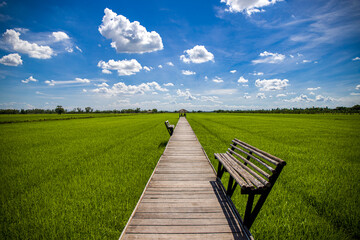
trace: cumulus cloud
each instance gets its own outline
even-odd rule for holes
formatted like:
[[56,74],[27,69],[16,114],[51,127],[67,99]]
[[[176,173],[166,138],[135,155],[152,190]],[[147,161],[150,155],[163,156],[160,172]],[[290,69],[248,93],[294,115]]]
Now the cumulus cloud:
[[194,95],[193,97],[189,90],[183,91],[182,92],[179,88],[177,91],[177,95],[180,97],[184,97],[186,101],[187,100],[196,100],[196,98]]
[[242,75],[238,80],[237,82],[240,83],[247,83],[248,81],[248,79],[245,79]]
[[8,50],[15,51],[16,51],[20,53],[28,54],[31,58],[43,59],[47,59],[51,58],[55,54],[52,48],[48,46],[42,46],[35,43],[31,43],[27,41],[20,39],[20,37],[21,33],[16,31],[12,29],[7,29],[5,33],[3,35],[2,41],[4,46],[2,46]]
[[0,60],[0,63],[7,66],[15,66],[22,65],[23,62],[20,55],[17,53],[13,53],[15,54],[11,54],[3,56]]
[[194,48],[190,49],[184,51],[185,55],[181,55],[180,58],[184,63],[203,63],[209,61],[215,62],[214,61],[214,55],[210,52],[208,52],[206,48],[204,46],[200,45],[196,45]]
[[250,99],[251,97],[251,95],[250,97],[248,93],[244,93],[244,94],[243,98],[246,99]]
[[286,97],[288,95],[284,94],[277,94],[276,97]]
[[108,87],[110,86],[106,83],[104,82],[100,84],[95,84],[95,86],[100,87]]
[[262,99],[266,99],[266,95],[263,93],[258,93],[256,96],[257,98]]
[[185,75],[194,75],[197,73],[189,70],[182,70],[182,74]]
[[302,63],[310,63],[312,61],[310,60],[305,60],[307,59],[303,60],[302,59]]
[[167,62],[166,64],[170,66],[174,66],[175,65],[171,62]]
[[331,97],[325,97],[321,95],[317,95],[315,98],[315,101],[335,101],[335,99]]
[[162,84],[165,86],[169,87],[174,86],[174,84],[170,82],[168,83]]
[[229,72],[233,74],[237,72],[237,70],[231,70],[231,71]]
[[265,63],[272,63],[272,64],[276,63],[280,63],[284,61],[285,57],[285,55],[277,53],[273,53],[265,51],[264,52],[259,54],[259,55],[261,58],[256,60],[252,60],[253,65],[254,64]]
[[360,96],[360,93],[355,93],[353,92],[349,94],[352,96]]
[[265,10],[260,8],[275,4],[276,2],[283,1],[281,0],[221,0],[221,2],[226,4],[228,8],[225,10],[227,11],[236,13],[241,12],[250,15],[254,13],[260,12],[264,12]]
[[356,90],[360,90],[360,84],[355,87]]
[[60,31],[56,32],[54,32],[52,33],[52,37],[53,37],[55,42],[57,42],[69,39],[71,38],[64,32]]
[[216,83],[220,83],[224,82],[223,79],[217,76],[211,80]]
[[307,88],[308,91],[315,91],[320,89],[322,87],[318,87],[314,88]]
[[85,78],[75,78],[75,80],[66,81],[62,81],[48,80],[44,82],[50,86],[60,85],[69,84],[73,84],[86,83],[90,83],[90,80]]
[[145,66],[142,68],[146,71],[151,71],[151,69],[149,67]]
[[360,61],[360,57],[356,57],[351,60],[353,61]]
[[104,11],[105,14],[102,20],[102,24],[98,28],[99,32],[106,38],[112,40],[111,45],[114,49],[115,47],[117,53],[143,53],[157,51],[163,49],[163,45],[162,40],[159,34],[154,31],[148,32],[145,27],[141,25],[138,21],[130,22],[125,16],[119,15],[107,8]]
[[127,60],[128,59],[122,60],[120,60],[116,61],[111,59],[107,62],[103,61],[99,61],[97,66],[103,69],[102,72],[106,74],[109,74],[110,70],[115,70],[117,71],[119,76],[124,76],[133,75],[140,71],[142,68],[141,64],[135,59]]
[[303,94],[302,94],[299,96],[288,100],[284,100],[284,101],[289,102],[313,102],[314,100],[309,98],[307,95]]
[[255,81],[255,86],[260,88],[260,91],[267,91],[282,90],[289,86],[289,80],[285,79],[281,80],[282,79],[273,79],[265,80],[267,79],[261,80],[259,79]]
[[21,80],[21,82],[26,83],[33,82],[37,82],[38,80],[34,78],[32,77],[34,76],[31,76],[25,80]]
[[115,84],[110,88],[105,86],[91,90],[92,92],[106,95],[110,96],[123,95],[121,94],[128,95],[140,94],[144,94],[147,92],[151,93],[157,91],[165,92],[169,90],[161,87],[158,83],[154,81],[155,82],[142,83],[138,85],[127,85],[123,82],[120,82]]
[[158,68],[163,68],[163,66],[162,65],[158,65]]

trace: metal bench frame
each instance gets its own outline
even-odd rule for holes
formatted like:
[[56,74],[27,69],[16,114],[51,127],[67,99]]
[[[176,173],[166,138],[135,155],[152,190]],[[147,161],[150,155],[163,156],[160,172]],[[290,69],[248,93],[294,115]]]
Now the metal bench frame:
[[167,119],[165,122],[165,125],[170,135],[171,136],[172,136],[174,129],[174,125],[170,125],[169,121]]
[[[241,194],[248,194],[248,198],[245,211],[244,220],[244,224],[249,230],[255,220],[278,177],[286,163],[285,161],[235,138],[230,145],[230,147],[226,153],[214,153],[215,157],[219,162],[217,174],[218,179],[220,182],[224,172],[228,172],[230,175],[226,194],[231,198],[237,186],[240,185],[241,189]],[[261,195],[253,209],[255,194]]]

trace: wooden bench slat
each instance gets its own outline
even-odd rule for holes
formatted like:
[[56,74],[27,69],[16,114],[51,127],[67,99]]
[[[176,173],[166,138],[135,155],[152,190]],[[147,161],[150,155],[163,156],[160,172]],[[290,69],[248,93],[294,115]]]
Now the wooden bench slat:
[[231,149],[229,147],[229,152],[237,156],[238,157],[246,163],[253,167],[255,169],[268,179],[270,178],[270,175],[254,164],[250,161],[245,158]]
[[232,144],[230,144],[230,146],[241,152],[245,154],[251,158],[255,160],[265,167],[270,171],[273,173],[274,171],[275,173],[275,169],[274,169],[258,158],[252,155],[250,151],[249,153],[239,148]]
[[250,173],[245,165],[237,160],[229,153],[225,153],[224,155],[228,160],[231,164],[234,169],[245,179],[250,181],[257,189],[262,188],[264,187],[264,183],[263,183],[257,179],[251,174]]
[[241,146],[245,149],[254,153],[271,163],[275,165],[277,165],[281,162],[276,161],[276,160],[271,158],[271,157],[266,156],[263,154],[264,152],[260,150],[237,139],[234,139],[234,143],[235,143]]
[[242,189],[255,189],[255,188],[251,182],[249,183],[244,180],[238,173],[233,171],[230,164],[229,164],[227,159],[220,154],[215,154],[215,157],[221,162],[223,166],[226,170],[227,171],[232,175],[235,180],[239,185]]

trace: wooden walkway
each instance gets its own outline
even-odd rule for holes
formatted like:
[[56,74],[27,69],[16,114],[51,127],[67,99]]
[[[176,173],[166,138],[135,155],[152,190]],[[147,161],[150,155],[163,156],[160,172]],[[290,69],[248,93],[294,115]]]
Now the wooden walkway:
[[248,239],[252,238],[231,210],[232,204],[228,202],[222,186],[216,180],[215,172],[186,118],[181,117],[172,136],[169,141],[164,152],[159,161],[138,203],[120,237],[120,239]]

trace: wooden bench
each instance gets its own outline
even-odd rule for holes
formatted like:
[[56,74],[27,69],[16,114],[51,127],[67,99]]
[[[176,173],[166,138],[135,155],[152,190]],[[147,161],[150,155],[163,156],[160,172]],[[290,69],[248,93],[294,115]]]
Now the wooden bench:
[[169,120],[165,121],[165,125],[170,135],[171,136],[172,136],[174,129],[174,125],[170,125],[169,121],[167,121]]
[[[267,197],[286,163],[285,161],[235,138],[230,145],[230,147],[226,153],[214,153],[215,157],[219,162],[217,176],[220,181],[225,171],[230,175],[226,194],[230,199],[233,194],[238,184],[241,189],[241,194],[248,194],[248,199],[245,211],[244,220],[244,224],[249,230],[252,225]],[[253,209],[254,198],[257,193],[261,196]]]

